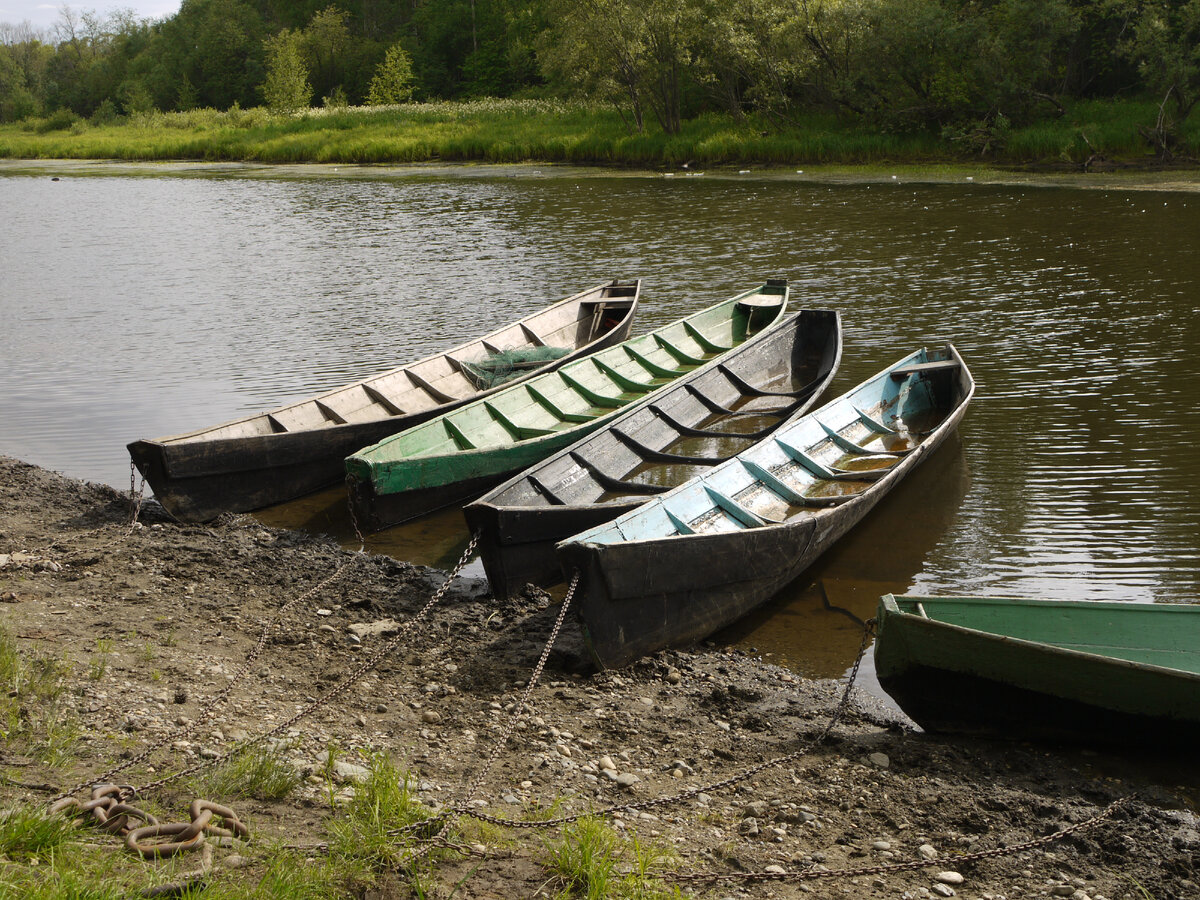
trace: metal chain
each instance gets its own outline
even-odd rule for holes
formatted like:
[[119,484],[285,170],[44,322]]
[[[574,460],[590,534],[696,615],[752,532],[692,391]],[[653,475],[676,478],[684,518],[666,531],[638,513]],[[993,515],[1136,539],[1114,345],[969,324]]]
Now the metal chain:
[[51,805],[94,784],[111,781],[115,775],[145,760],[168,743],[185,738],[210,719],[215,712],[227,701],[238,684],[250,670],[265,648],[270,635],[291,608],[306,601],[345,574],[356,563],[367,558],[364,553],[358,553],[341,563],[332,574],[304,594],[294,598],[283,605],[272,618],[264,620],[258,640],[230,681],[217,693],[205,701],[191,722],[170,732],[135,756],[97,777],[80,783],[51,800]]
[[702,793],[716,792],[744,781],[769,768],[785,765],[805,755],[824,741],[843,716],[848,707],[854,684],[874,630],[875,620],[871,619],[864,624],[864,632],[858,653],[837,706],[822,731],[793,752],[766,760],[720,781],[708,785],[690,788],[676,794],[606,807],[602,809],[534,822],[512,820],[490,815],[473,809],[455,808],[455,812],[493,824],[518,829],[535,829],[569,824],[590,816],[604,816],[619,812],[638,811],[688,800]]
[[476,777],[464,794],[464,798],[432,821],[426,820],[389,833],[396,835],[412,832],[430,827],[439,817],[441,821],[436,832],[424,839],[422,845],[410,854],[408,861],[413,862],[425,856],[434,849],[435,843],[442,840],[454,821],[467,810],[467,806],[479,790],[499,755],[503,751],[520,719],[532,693],[539,681],[562,626],[571,603],[580,578],[580,572],[576,568],[550,635],[534,668],[532,675],[501,733]]
[[1089,819],[1063,828],[1051,834],[1009,846],[954,855],[947,858],[884,864],[850,869],[820,870],[809,869],[792,872],[719,873],[711,872],[676,873],[666,876],[680,882],[702,881],[724,881],[810,880],[833,877],[843,878],[910,871],[953,863],[958,864],[1006,856],[1049,844],[1075,833],[1093,828],[1111,816],[1113,812],[1131,800],[1131,796],[1116,799],[1099,813]]
[[257,745],[278,734],[330,703],[361,679],[363,675],[372,670],[394,649],[413,627],[420,623],[443,598],[471,556],[480,536],[478,530],[472,537],[458,562],[445,581],[420,611],[401,627],[398,633],[355,669],[352,673],[321,697],[314,701],[274,728],[239,743],[223,754],[152,782],[141,788],[141,792],[148,792],[177,780],[223,763],[236,754]]

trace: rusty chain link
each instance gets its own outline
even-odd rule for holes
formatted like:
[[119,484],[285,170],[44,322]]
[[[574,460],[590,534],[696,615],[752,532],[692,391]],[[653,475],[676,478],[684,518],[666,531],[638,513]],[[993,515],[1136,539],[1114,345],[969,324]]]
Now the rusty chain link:
[[[207,835],[248,838],[249,830],[229,807],[198,798],[193,801],[189,810],[191,822],[187,823],[161,823],[152,815],[128,802],[137,792],[132,786],[107,783],[93,786],[90,800],[82,802],[73,797],[64,797],[51,805],[50,812],[77,817],[91,814],[95,825],[110,834],[125,835],[125,847],[147,860],[171,857],[183,852],[197,849],[204,843]],[[210,823],[214,816],[220,817],[226,827],[220,828]],[[136,828],[129,825],[131,818],[145,823]],[[161,842],[152,840],[164,836],[172,837],[171,841]]]
[[849,674],[838,704],[825,726],[817,736],[806,742],[796,751],[766,760],[715,783],[691,788],[675,794],[618,805],[609,806],[602,809],[533,822],[506,819],[459,806],[453,808],[456,813],[497,825],[518,829],[535,829],[569,824],[589,816],[604,816],[619,812],[632,812],[676,803],[693,798],[701,793],[717,792],[746,780],[770,768],[785,765],[805,755],[824,741],[843,716],[848,706],[856,679],[871,638],[874,633],[875,618],[864,623],[864,631],[858,654]]
[[924,859],[900,863],[889,863],[849,869],[808,869],[790,872],[758,872],[724,873],[708,872],[672,873],[665,876],[679,882],[705,881],[711,882],[740,880],[749,881],[812,880],[831,877],[845,878],[916,870],[1003,857],[1052,843],[1075,833],[1093,828],[1111,816],[1113,812],[1131,800],[1131,796],[1116,799],[1095,816],[1038,838],[1034,838],[1014,845],[953,855],[940,859],[928,860]]
[[[172,857],[182,852],[197,849],[204,843],[207,835],[247,838],[250,830],[238,818],[231,808],[197,798],[189,807],[190,823],[154,823],[128,831],[125,838],[125,845],[131,851],[148,860]],[[221,818],[226,827],[222,828],[210,824],[214,816]],[[145,843],[162,836],[172,837],[170,841]]]

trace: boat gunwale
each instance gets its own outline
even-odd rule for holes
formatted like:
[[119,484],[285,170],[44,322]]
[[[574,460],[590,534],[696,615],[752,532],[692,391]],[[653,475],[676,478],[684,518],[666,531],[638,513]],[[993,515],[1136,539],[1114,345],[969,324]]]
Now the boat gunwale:
[[[1008,599],[999,597],[959,598],[946,598],[937,596],[897,595],[889,593],[881,596],[880,605],[890,615],[899,616],[906,625],[936,632],[946,629],[950,632],[980,637],[991,642],[1009,645],[1054,657],[1085,660],[1111,666],[1194,681],[1200,684],[1200,673],[1149,663],[1141,663],[1097,653],[1061,647],[1051,643],[1012,636],[942,621],[934,618],[904,611],[895,602],[897,597],[920,600],[923,604],[929,600],[948,599],[958,600],[969,599],[991,601]],[[1047,608],[1041,604],[1061,604],[1073,608],[1090,608],[1093,604],[1111,609],[1135,605],[1167,609],[1173,607],[1200,611],[1200,604],[1153,604],[1112,601],[1083,601],[1013,598],[1017,602],[1030,608]],[[884,628],[883,617],[879,617],[877,628],[882,632]],[[894,605],[887,607],[889,601]]]

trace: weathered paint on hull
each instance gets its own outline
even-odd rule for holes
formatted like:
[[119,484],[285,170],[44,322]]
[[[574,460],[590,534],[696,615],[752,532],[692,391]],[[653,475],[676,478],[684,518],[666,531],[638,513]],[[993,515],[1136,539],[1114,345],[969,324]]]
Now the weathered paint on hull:
[[404,421],[392,420],[326,428],[318,432],[303,432],[195,444],[167,445],[151,440],[132,441],[127,448],[134,463],[154,492],[155,499],[177,520],[185,522],[206,522],[225,512],[245,512],[284,502],[335,484],[344,478],[344,458],[358,449],[440,413],[436,409],[419,416],[404,417]]
[[815,512],[787,523],[718,534],[678,536],[606,544],[563,542],[556,548],[566,580],[578,569],[582,575],[575,600],[591,656],[600,667],[615,668],[665,648],[687,646],[736,620],[762,604],[798,576],[859,521],[911,470],[938,448],[957,427],[968,407],[964,401],[916,448],[869,489],[841,505]]
[[[1040,601],[979,599],[983,603],[1006,604],[1016,613],[1052,621],[1058,629],[1077,627],[1089,637],[1078,639],[1080,649],[939,621],[934,598],[927,599],[933,618],[900,612],[890,594],[880,601],[879,632],[875,646],[875,667],[881,685],[910,717],[927,730],[981,734],[996,737],[1076,743],[1138,745],[1160,750],[1180,746],[1186,735],[1200,736],[1200,674],[1121,658],[1121,641],[1132,647],[1156,648],[1160,659],[1170,661],[1169,645],[1187,644],[1200,618],[1200,608],[1175,606],[1158,610],[1147,606]],[[1137,633],[1134,628],[1159,618],[1166,632],[1157,637],[1152,630]]]
[[502,600],[514,595],[527,585],[549,586],[562,581],[562,572],[554,546],[565,537],[608,521],[640,504],[639,499],[631,502],[550,509],[551,515],[546,515],[547,510],[533,510],[473,504],[463,508],[470,533],[480,533],[479,553],[494,597]]

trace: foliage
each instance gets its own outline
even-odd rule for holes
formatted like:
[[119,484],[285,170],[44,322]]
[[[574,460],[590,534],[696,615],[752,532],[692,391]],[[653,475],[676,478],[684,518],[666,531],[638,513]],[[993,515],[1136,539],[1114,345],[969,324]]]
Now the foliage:
[[309,106],[312,90],[308,80],[308,71],[302,59],[303,35],[288,28],[265,40],[267,59],[267,74],[263,89],[263,97],[271,111],[289,113]]
[[1170,158],[1172,146],[1176,143],[1176,125],[1168,118],[1165,108],[1169,102],[1181,124],[1200,100],[1200,0],[1146,0],[1133,31],[1133,37],[1124,46],[1124,52],[1137,63],[1139,73],[1147,86],[1161,101],[1162,106],[1153,127],[1145,130],[1146,137],[1162,156]]
[[76,828],[68,818],[58,814],[50,814],[40,807],[19,806],[0,811],[0,857],[11,859],[35,859],[44,854],[53,852],[76,836]]
[[408,102],[413,96],[413,77],[411,61],[406,51],[399,42],[388,49],[370,84],[366,102],[370,105],[384,105]]

